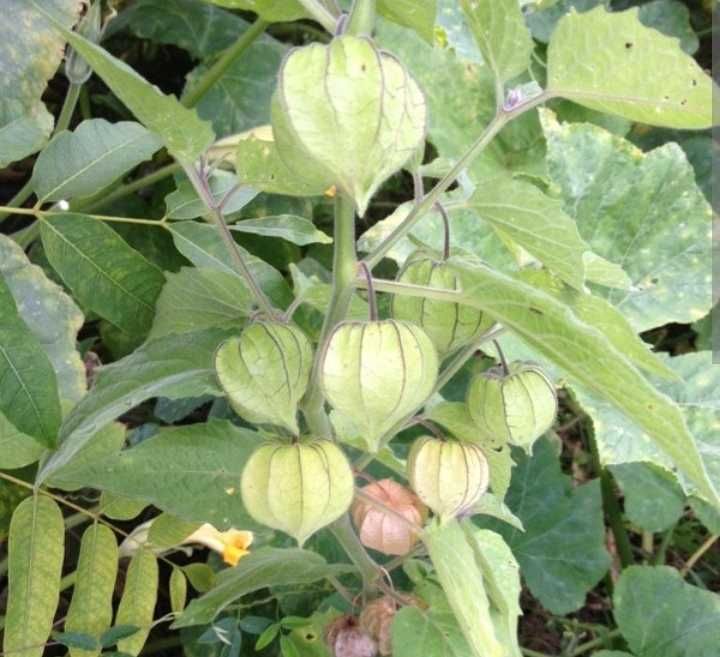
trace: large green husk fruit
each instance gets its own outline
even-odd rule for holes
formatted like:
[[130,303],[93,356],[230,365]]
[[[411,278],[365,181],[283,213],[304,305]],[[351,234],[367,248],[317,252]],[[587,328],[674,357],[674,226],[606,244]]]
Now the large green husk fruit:
[[[432,340],[441,357],[468,343],[488,330],[494,322],[480,311],[468,306],[446,301],[433,300],[428,298],[394,295],[392,303],[392,314],[394,318],[414,322],[421,326]],[[398,276],[398,281],[405,283],[451,290],[460,290],[458,275],[446,262],[420,256],[411,256]]]
[[371,40],[348,35],[334,38],[328,45],[316,43],[291,51],[280,71],[277,90],[272,103],[273,132],[279,154],[290,170],[302,181],[316,188],[336,186],[355,201],[360,215],[364,214],[371,196],[386,179],[405,165],[424,141],[426,133],[427,107],[423,93],[404,66],[393,56],[377,49]]
[[529,450],[533,443],[553,425],[557,412],[557,397],[554,385],[538,366],[528,363],[517,362],[510,365],[508,374],[501,367],[493,368],[475,377],[468,388],[467,397],[467,406],[473,420],[481,430],[491,436]]
[[337,519],[350,507],[354,492],[354,481],[351,468],[342,450],[335,444],[326,440],[310,440],[293,443],[272,442],[262,445],[255,450],[246,464],[242,474],[241,491],[243,502],[247,511],[257,522],[282,531],[294,537],[301,546],[313,533]]
[[321,384],[325,397],[336,410],[351,420],[364,440],[368,450],[374,453],[379,449],[382,436],[401,420],[421,406],[432,392],[438,373],[438,356],[432,341],[421,328],[408,322],[385,320],[386,321],[344,322],[338,325],[331,336],[321,360]]
[[296,417],[298,404],[306,390],[312,365],[313,353],[311,344],[303,332],[297,327],[279,322],[257,321],[245,328],[239,337],[230,338],[221,345],[216,354],[215,365],[219,381],[225,391],[234,410],[246,420],[255,423],[266,423],[283,426],[296,435],[299,431]]
[[440,517],[442,522],[466,512],[474,505],[487,490],[489,482],[489,468],[487,460],[481,449],[475,444],[424,436],[419,438],[414,442],[408,457],[407,466],[408,478],[411,486],[421,500]]

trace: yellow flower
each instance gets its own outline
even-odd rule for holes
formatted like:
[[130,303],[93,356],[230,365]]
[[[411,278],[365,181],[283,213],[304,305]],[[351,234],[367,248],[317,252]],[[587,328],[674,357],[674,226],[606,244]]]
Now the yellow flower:
[[225,563],[235,567],[241,558],[249,554],[249,547],[252,543],[254,538],[253,532],[233,529],[222,532],[209,523],[205,523],[192,534],[183,541],[183,543],[199,543],[221,554]]

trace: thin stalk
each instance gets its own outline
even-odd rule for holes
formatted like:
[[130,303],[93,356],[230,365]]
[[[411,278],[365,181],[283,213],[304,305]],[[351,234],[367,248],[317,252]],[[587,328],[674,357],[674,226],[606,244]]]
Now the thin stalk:
[[[459,291],[443,288],[437,288],[383,279],[373,278],[374,289],[378,291],[414,297],[421,297],[438,301],[445,301],[453,303],[459,303],[462,299],[462,295]],[[359,278],[357,283],[359,287],[367,287],[363,278]]]
[[681,570],[680,573],[684,577],[690,572],[695,565],[712,546],[720,539],[720,535],[715,534],[710,536],[691,556]]
[[328,526],[352,562],[358,569],[361,575],[365,592],[369,593],[377,588],[377,582],[380,578],[381,573],[380,568],[370,556],[360,541],[352,526],[349,514],[347,513]]
[[354,0],[346,26],[345,33],[357,36],[371,36],[375,25],[376,13],[376,0]]
[[378,319],[377,297],[373,285],[373,280],[371,272],[365,263],[359,263],[365,277],[368,294],[369,317],[370,321],[377,321]]
[[503,351],[498,341],[493,339],[494,346],[498,354],[505,376],[508,376],[510,373],[510,369],[507,361]]
[[552,94],[546,92],[510,110],[501,109],[495,116],[477,140],[457,162],[444,178],[440,180],[421,202],[415,205],[405,220],[370,254],[364,259],[370,268],[374,268],[393,246],[410,232],[419,219],[431,209],[441,196],[455,181],[462,172],[487,146],[502,129],[513,119],[545,102],[551,98]]
[[224,219],[222,211],[218,208],[206,183],[196,169],[192,166],[185,166],[184,170],[217,226],[220,235],[234,264],[235,268],[245,281],[261,310],[269,317],[275,316],[275,311],[272,305],[256,281],[240,251]]
[[330,11],[317,0],[298,0],[308,13],[330,33],[334,34],[336,28],[337,20]]
[[598,647],[606,645],[608,641],[621,635],[620,629],[614,629],[603,636],[589,641],[578,646],[570,655],[570,657],[577,657]]
[[666,559],[667,550],[673,537],[675,529],[677,525],[675,524],[663,534],[659,547],[652,560],[653,565],[662,565],[665,563]]
[[92,118],[92,112],[89,93],[86,86],[83,86],[80,97],[79,102],[81,115],[83,118],[83,120],[88,120]]
[[266,29],[268,23],[259,17],[238,39],[231,47],[227,49],[212,67],[206,71],[202,77],[181,100],[182,104],[186,107],[194,107],[224,74],[234,61],[238,59]]
[[355,244],[355,207],[353,201],[342,194],[338,194],[335,201],[333,274],[333,288],[330,302],[320,335],[318,353],[315,359],[310,381],[309,392],[304,405],[303,410],[310,429],[317,437],[329,437],[331,433],[330,423],[323,409],[324,399],[319,385],[320,363],[323,351],[335,326],[344,319],[356,288],[357,270],[357,260]]
[[438,202],[435,203],[435,207],[439,212],[442,218],[444,230],[443,260],[447,261],[450,256],[450,226],[448,213],[442,203]]

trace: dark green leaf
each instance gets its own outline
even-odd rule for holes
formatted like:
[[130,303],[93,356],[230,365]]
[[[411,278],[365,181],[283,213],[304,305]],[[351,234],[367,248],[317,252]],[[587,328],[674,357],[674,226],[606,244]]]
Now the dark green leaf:
[[639,13],[639,19],[645,25],[653,28],[671,37],[679,39],[682,49],[691,55],[698,51],[699,43],[698,37],[692,27],[690,20],[690,11],[686,5],[676,0],[653,0],[640,6]]
[[[237,180],[234,174],[220,170],[213,173],[209,180],[209,184],[213,200],[218,204],[225,200],[223,209],[226,216],[239,211],[257,196],[258,192],[247,185],[236,189],[237,185]],[[204,202],[200,198],[189,180],[183,178],[179,183],[177,189],[166,197],[167,214],[169,218],[178,220],[199,218],[207,215],[208,211]],[[227,194],[232,190],[232,194],[225,201]]]
[[117,625],[104,632],[100,638],[100,642],[104,649],[105,648],[110,647],[114,645],[120,640],[131,636],[137,632],[139,628],[132,625]]

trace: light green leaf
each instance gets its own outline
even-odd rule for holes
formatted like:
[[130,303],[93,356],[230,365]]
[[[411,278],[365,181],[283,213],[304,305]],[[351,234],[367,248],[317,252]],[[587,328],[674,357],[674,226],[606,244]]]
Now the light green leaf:
[[314,243],[329,244],[333,241],[327,234],[317,229],[309,219],[295,215],[286,214],[275,216],[269,216],[257,219],[248,219],[237,222],[230,226],[232,231],[280,238],[301,246]]
[[24,467],[37,461],[45,450],[45,446],[30,436],[19,431],[7,418],[4,414],[0,412],[0,469],[15,469]]
[[463,301],[484,311],[522,338],[525,343],[562,368],[574,379],[599,396],[609,401],[629,418],[648,432],[659,447],[672,458],[679,469],[713,502],[720,505],[720,498],[710,482],[694,441],[677,406],[652,386],[625,356],[598,330],[573,314],[570,308],[542,291],[484,267],[466,265],[457,267],[463,281]]
[[709,657],[715,653],[720,642],[720,595],[686,584],[675,569],[668,567],[632,566],[625,570],[617,584],[613,598],[615,619],[624,637],[637,657]]
[[[234,267],[232,260],[215,226],[188,221],[171,224],[169,228],[177,249],[197,267],[220,271],[236,277],[244,282]],[[274,268],[258,258],[252,256],[239,246],[240,251],[260,286],[275,304],[282,307],[288,304],[292,297],[289,287],[280,273]]]
[[[40,100],[49,79],[53,77],[63,57],[64,39],[59,36],[46,18],[26,0],[7,0],[2,6],[8,20],[0,22],[0,168],[30,155],[40,149],[52,131],[54,120]],[[56,20],[66,27],[71,27],[77,20],[82,4],[80,0],[43,0],[41,7],[52,13]]]
[[270,22],[281,22],[292,21],[308,16],[303,6],[296,0],[283,0],[281,3],[276,0],[204,0],[213,4],[233,9],[240,9],[255,12],[263,19]]
[[12,239],[0,235],[0,277],[4,278],[14,299],[20,316],[37,339],[48,356],[56,374],[61,404],[65,411],[86,393],[86,378],[85,367],[76,347],[77,335],[84,322],[83,316],[70,296],[58,285],[49,279],[41,267],[31,264],[24,252]]
[[582,289],[584,285],[584,265],[583,254],[588,248],[581,238],[575,223],[563,210],[561,202],[551,198],[529,183],[511,178],[502,177],[485,181],[476,187],[467,204],[501,234],[506,236],[525,249],[575,289]]
[[[189,180],[183,178],[179,183],[176,190],[166,197],[167,215],[170,219],[193,219],[206,216],[208,211],[204,201],[200,198]],[[224,200],[227,194],[237,186],[237,180],[234,174],[220,170],[215,172],[210,176],[209,185],[213,200],[218,204]],[[239,211],[257,196],[258,192],[250,187],[243,186],[232,193],[226,200],[223,210],[226,216]]]
[[103,491],[101,495],[99,504],[102,514],[112,519],[127,521],[135,518],[147,507],[147,503],[141,500],[136,500],[112,494],[107,491]]
[[172,627],[179,628],[209,623],[226,607],[246,594],[268,587],[288,585],[309,584],[330,576],[336,576],[353,571],[353,567],[346,565],[330,565],[319,554],[298,548],[278,549],[269,546],[253,551],[239,562],[237,566],[219,573],[216,584],[208,593],[190,603],[185,611],[175,622]]
[[566,210],[576,219],[580,233],[590,244],[594,252],[622,266],[632,280],[632,289],[604,291],[610,301],[620,309],[638,331],[674,322],[689,322],[699,319],[711,308],[711,209],[695,182],[694,173],[683,152],[676,144],[667,144],[645,155],[626,141],[599,128],[585,124],[558,124],[549,113],[543,113],[543,125],[548,144],[548,171],[561,190]]
[[3,651],[18,657],[41,657],[52,629],[54,616],[59,602],[60,581],[64,552],[64,538],[65,530],[62,514],[56,502],[43,495],[36,495],[23,501],[14,512],[9,532],[8,579],[8,597],[4,631]]
[[103,368],[100,372],[90,393],[78,404],[64,421],[60,434],[61,446],[48,460],[38,475],[37,481],[41,482],[70,461],[95,435],[97,430],[144,401],[155,396],[178,398],[209,393],[218,395],[222,394],[216,385],[213,362],[214,353],[221,342],[229,336],[228,332],[217,329],[209,330],[162,338],[148,342],[129,356]]
[[248,457],[263,439],[254,431],[239,428],[225,420],[210,420],[209,422],[165,429],[136,446],[90,464],[78,476],[88,485],[133,499],[140,499],[188,522],[208,522],[219,528],[235,527],[245,529],[257,528],[244,509],[240,497],[239,476]]
[[56,214],[41,222],[41,236],[47,258],[80,303],[129,334],[144,336],[150,328],[154,311],[154,303],[165,281],[162,271],[129,246],[117,233],[97,219],[77,214]]
[[[519,518],[513,514],[504,502],[497,496],[490,492],[486,492],[471,510],[473,515],[487,515],[505,522],[520,531],[524,531],[523,525]],[[508,473],[508,480],[511,478]]]
[[[67,614],[64,628],[66,632],[77,632],[98,638],[111,627],[113,614],[113,596],[118,566],[118,547],[114,532],[107,527],[97,522],[85,530],[81,542],[73,594]],[[99,654],[100,650],[93,651],[70,649],[70,657],[91,657]]]
[[221,271],[183,267],[178,273],[166,272],[166,283],[157,300],[155,317],[149,338],[153,339],[172,334],[185,333],[215,327],[240,330],[252,309],[252,300],[246,286],[234,275]]
[[119,652],[126,653],[135,657],[140,653],[147,639],[153,619],[158,590],[159,571],[156,557],[149,550],[139,550],[131,560],[125,578],[125,584],[115,620],[115,625],[130,625],[140,628],[134,634],[117,642],[117,648]]
[[468,657],[469,648],[451,612],[440,613],[435,605],[425,610],[411,605],[403,607],[396,613],[391,628],[393,653],[394,657],[416,657],[421,654],[430,657]]
[[546,438],[535,443],[533,457],[516,451],[517,464],[506,500],[507,505],[523,524],[524,532],[492,519],[477,518],[479,523],[496,531],[506,540],[520,564],[525,581],[533,594],[548,610],[558,614],[566,614],[583,606],[586,593],[595,586],[610,566],[610,558],[605,548],[603,514],[599,482],[595,481],[573,489],[569,477],[562,474],[559,459],[553,446]]
[[426,529],[422,536],[437,575],[451,607],[467,641],[476,657],[503,657],[507,654],[496,633],[491,613],[490,601],[487,594],[482,572],[477,562],[474,548],[457,520],[452,520],[444,525],[435,523]]
[[517,0],[461,0],[461,5],[478,46],[486,62],[501,83],[522,74],[529,66],[534,45]]
[[687,54],[692,55],[699,49],[699,39],[692,27],[691,22],[690,11],[686,5],[676,0],[653,0],[640,6],[639,11],[639,19],[644,25],[655,29],[671,37],[679,39],[681,47]]
[[18,433],[27,434],[47,447],[55,446],[57,439],[57,431],[61,418],[61,412],[55,373],[50,362],[39,341],[20,316],[12,294],[4,279],[0,278],[0,411],[13,428],[5,428],[17,441]]
[[185,608],[187,597],[187,579],[183,571],[179,568],[173,567],[169,582],[169,590],[171,611],[176,614],[180,614]]
[[[306,275],[296,264],[290,263],[290,271],[293,282],[293,291],[296,297],[301,297],[307,305],[324,314],[329,306],[332,294],[332,284],[323,280],[317,275]],[[352,298],[347,316],[350,320],[363,320],[369,318],[369,312],[367,302],[355,293]]]
[[84,121],[72,132],[65,131],[58,134],[43,151],[38,158],[33,171],[32,184],[37,197],[42,202],[65,200],[80,196],[89,196],[102,189],[142,162],[150,158],[162,145],[160,139],[139,124],[132,122],[109,123],[102,118]]
[[[214,134],[209,124],[200,120],[195,112],[182,106],[176,98],[163,94],[158,88],[153,86],[123,62],[110,54],[99,46],[68,30],[54,20],[56,27],[72,46],[86,61],[116,95],[148,129],[160,136],[168,150],[178,161],[191,165],[210,145],[214,139]],[[34,6],[38,6],[37,0],[32,0]]]
[[632,281],[625,271],[620,265],[613,263],[598,255],[590,251],[586,251],[583,255],[585,267],[585,276],[588,283],[594,284],[616,289],[629,290],[632,285]]
[[626,463],[610,466],[611,472],[622,490],[624,497],[624,510],[627,517],[631,522],[645,531],[656,532],[665,531],[675,524],[682,515],[685,507],[685,494],[673,475],[664,469],[649,463]]
[[200,523],[186,521],[167,513],[162,513],[152,520],[148,535],[148,539],[153,549],[166,550],[178,546],[193,533],[200,525]]
[[589,12],[568,14],[560,21],[552,37],[548,51],[548,91],[594,109],[652,125],[691,129],[707,128],[713,124],[712,108],[714,99],[718,97],[718,88],[692,57],[682,51],[677,40],[644,26],[639,20],[637,7],[621,12],[608,13],[604,8],[599,7]]
[[405,27],[412,29],[426,41],[432,45],[434,38],[434,30],[437,11],[437,0],[378,0],[377,7],[378,13],[387,19]]

